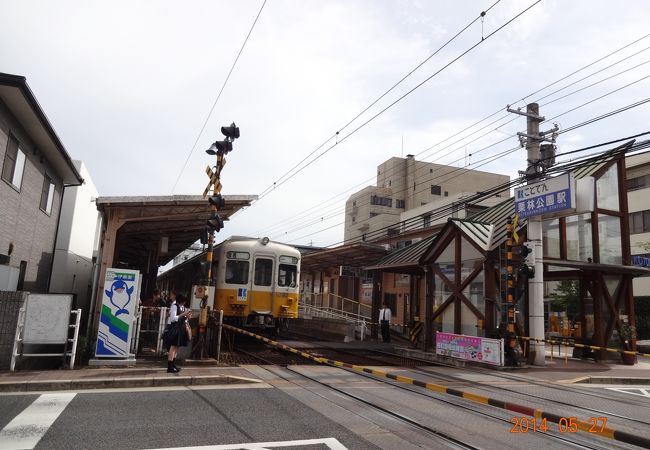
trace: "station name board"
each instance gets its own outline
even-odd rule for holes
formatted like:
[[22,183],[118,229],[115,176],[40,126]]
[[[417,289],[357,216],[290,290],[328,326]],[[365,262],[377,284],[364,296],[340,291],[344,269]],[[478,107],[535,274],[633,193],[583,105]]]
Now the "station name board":
[[575,193],[575,183],[572,173],[562,175],[515,189],[515,212],[521,218],[525,218],[567,210],[574,210],[576,206]]

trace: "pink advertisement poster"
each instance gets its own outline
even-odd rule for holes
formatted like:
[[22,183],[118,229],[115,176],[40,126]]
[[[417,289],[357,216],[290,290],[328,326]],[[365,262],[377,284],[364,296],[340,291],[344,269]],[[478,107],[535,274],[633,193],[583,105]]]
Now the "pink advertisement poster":
[[502,340],[490,339],[480,337],[438,332],[436,334],[436,355],[451,357],[464,360],[484,363],[498,365],[503,365],[503,345]]

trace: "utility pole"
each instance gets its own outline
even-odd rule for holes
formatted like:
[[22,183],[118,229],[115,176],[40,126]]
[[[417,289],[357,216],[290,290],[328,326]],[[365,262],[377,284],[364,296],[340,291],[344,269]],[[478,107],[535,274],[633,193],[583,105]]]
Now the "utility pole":
[[[528,217],[527,238],[531,245],[532,249],[533,276],[528,276],[528,310],[530,342],[530,359],[534,365],[545,365],[544,324],[543,243],[542,216],[540,214]],[[539,104],[530,102],[527,106],[525,113],[508,107],[506,111],[526,116],[527,120],[527,133],[517,133],[523,146],[525,141],[527,153],[527,167],[524,173],[528,184],[537,183],[543,176],[543,170],[553,163],[542,159],[540,145],[542,141],[554,141],[554,134],[551,140],[544,136],[557,132],[557,125],[551,130],[539,133],[539,124],[546,119],[539,115]]]
[[[529,299],[528,305],[529,321],[529,329],[531,340],[532,361],[534,365],[545,365],[545,353],[544,334],[544,324],[543,257],[543,244],[542,215],[528,218],[527,238],[533,245],[533,252],[535,276],[528,281]],[[526,175],[528,184],[535,182],[540,175],[538,164],[541,158],[540,151],[540,143],[539,124],[545,119],[539,116],[539,104],[530,102],[527,106],[527,135],[526,139],[527,163]]]

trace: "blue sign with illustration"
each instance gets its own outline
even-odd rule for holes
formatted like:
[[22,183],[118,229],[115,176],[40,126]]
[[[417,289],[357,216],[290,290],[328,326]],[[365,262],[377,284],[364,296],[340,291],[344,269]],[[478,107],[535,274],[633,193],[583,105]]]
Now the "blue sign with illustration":
[[524,186],[515,190],[515,212],[521,218],[531,217],[575,208],[575,192],[572,174],[566,174],[557,177]]
[[104,280],[103,299],[101,307],[96,349],[95,353],[96,357],[121,357],[125,358],[129,356],[129,348],[138,296],[139,272],[125,269],[112,269],[107,269]]

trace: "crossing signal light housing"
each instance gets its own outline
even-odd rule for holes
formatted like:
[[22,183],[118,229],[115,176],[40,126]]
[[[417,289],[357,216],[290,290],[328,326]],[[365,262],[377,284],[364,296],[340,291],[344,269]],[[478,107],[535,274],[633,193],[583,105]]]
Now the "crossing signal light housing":
[[223,219],[216,213],[214,213],[211,217],[211,218],[207,220],[207,224],[210,229],[216,232],[218,232],[223,228],[224,224]]
[[212,196],[208,199],[210,205],[214,206],[217,210],[222,210],[225,206],[225,201],[223,197],[219,194]]
[[226,140],[223,141],[218,141],[214,142],[206,152],[207,154],[212,155],[226,154],[232,151],[232,142]]
[[534,278],[535,274],[535,267],[524,263],[520,266],[519,271],[519,275],[524,277],[528,279],[530,279]]
[[223,135],[231,141],[240,137],[240,133],[239,128],[235,125],[234,121],[230,126],[226,127],[226,126],[221,127],[221,131]]
[[532,256],[533,248],[529,247],[523,243],[522,244],[517,246],[513,247],[513,253],[519,256],[522,260],[526,260],[528,259],[531,254]]

